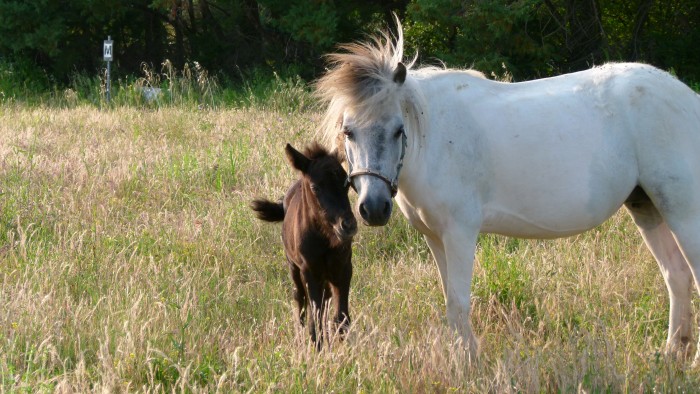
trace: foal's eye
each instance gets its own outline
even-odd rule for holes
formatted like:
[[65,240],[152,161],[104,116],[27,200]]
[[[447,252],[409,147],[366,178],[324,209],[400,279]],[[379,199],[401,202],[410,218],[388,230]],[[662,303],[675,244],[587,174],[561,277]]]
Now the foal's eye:
[[404,127],[402,126],[400,126],[397,130],[394,135],[394,137],[398,139],[400,137],[405,133]]
[[344,126],[342,132],[345,136],[348,139],[352,139],[353,136],[353,132],[346,126]]

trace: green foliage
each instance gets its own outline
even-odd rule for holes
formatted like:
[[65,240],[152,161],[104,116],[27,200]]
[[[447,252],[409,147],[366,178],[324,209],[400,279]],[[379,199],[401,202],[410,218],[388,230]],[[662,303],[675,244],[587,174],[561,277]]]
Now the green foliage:
[[14,52],[21,52],[27,50],[37,50],[50,57],[59,55],[62,51],[59,44],[64,41],[69,28],[70,19],[73,9],[59,2],[48,0],[38,0],[33,2],[15,1],[0,1],[0,33],[4,38],[0,43],[0,49],[8,49]]
[[700,32],[700,4],[691,0],[675,0],[667,2],[641,1],[637,2],[617,1],[600,2],[595,0],[486,0],[478,2],[413,0],[408,6],[405,24],[407,40],[416,44],[423,56],[424,62],[436,57],[451,66],[472,66],[488,74],[498,74],[504,65],[519,80],[547,76],[584,69],[606,61],[644,61],[665,69],[683,67],[682,78],[688,80],[700,80],[699,55],[691,42],[697,42]]
[[406,35],[415,39],[424,57],[435,57],[452,66],[473,67],[488,74],[498,72],[504,64],[518,76],[535,75],[549,59],[550,54],[529,32],[529,25],[534,22],[536,16],[533,12],[539,0],[529,0],[511,1],[491,0],[476,2],[464,2],[452,0],[429,1],[425,0],[415,0],[409,5]]
[[281,73],[274,71],[270,72],[264,69],[256,68],[241,75],[242,82],[239,88],[227,90],[225,94],[225,101],[234,105],[247,107],[252,106],[271,109],[281,112],[305,111],[312,107],[313,101],[309,87],[306,82],[294,73],[294,68]]
[[186,64],[197,60],[204,68],[236,77],[238,69],[293,63],[303,64],[305,76],[310,77],[321,65],[320,56],[338,42],[357,38],[357,33],[377,26],[377,21],[387,17],[402,0],[370,5],[360,1],[349,2],[256,0],[190,0],[186,1],[140,0],[125,2],[80,0],[68,2],[0,0],[0,54],[12,60],[27,59],[44,69],[62,83],[66,83],[73,72],[92,72],[104,66],[101,56],[102,41],[110,34],[114,41],[114,69],[133,76],[140,71],[141,63],[158,64],[170,58],[176,68],[183,69]]
[[[143,62],[140,76],[112,79],[110,106],[131,106],[143,108],[158,108],[170,106],[205,108],[218,108],[223,106],[250,107],[254,106],[282,112],[303,112],[312,109],[314,104],[309,85],[298,75],[298,67],[291,66],[279,72],[262,67],[239,73],[238,81],[234,81],[224,75],[212,75],[198,62],[186,63],[183,69],[179,70],[167,59],[156,69]],[[73,108],[81,105],[106,106],[106,75],[90,76],[85,73],[73,73],[66,87],[61,88],[59,84],[50,81],[45,73],[28,63],[21,66],[11,63],[0,63],[0,104],[18,103],[47,105],[53,107]]]
[[[147,51],[153,51],[153,55],[162,56],[164,52],[156,50],[149,39],[149,32],[166,30],[153,24],[153,9],[149,0],[141,0],[127,3],[104,0],[82,0],[66,2],[43,0],[29,2],[13,0],[1,0],[0,5],[0,54],[4,54],[11,60],[29,60],[45,70],[56,79],[65,83],[73,72],[95,71],[102,63],[101,54],[102,40],[106,39],[108,34],[122,34],[116,42],[116,51],[121,54],[129,53],[136,56],[144,56]],[[120,62],[135,71],[134,62],[130,56],[122,56]],[[145,38],[143,26],[149,26]],[[147,44],[140,48],[142,42]]]
[[[291,1],[286,4],[284,17],[272,22],[286,33],[291,35],[296,41],[307,43],[315,47],[328,48],[336,42],[336,35],[338,19],[336,8],[332,2]],[[267,2],[270,3],[276,3],[280,6],[280,2]]]
[[[664,69],[675,69],[682,81],[700,81],[700,52],[694,48],[700,39],[700,4],[695,0],[652,1],[600,0],[393,0],[375,3],[361,0],[336,1],[228,0],[139,0],[127,2],[80,0],[72,2],[0,0],[0,72],[14,74],[0,81],[0,100],[29,100],[29,95],[45,94],[36,101],[59,100],[98,103],[105,90],[91,83],[92,76],[105,74],[101,52],[102,42],[110,34],[114,41],[113,79],[118,82],[115,90],[133,90],[116,99],[150,107],[140,97],[144,87],[171,89],[160,100],[174,105],[180,99],[207,107],[216,105],[213,93],[242,85],[243,93],[233,92],[223,102],[247,102],[276,95],[275,88],[251,95],[250,80],[264,74],[267,82],[284,84],[283,90],[296,90],[301,80],[311,80],[324,70],[323,55],[334,50],[337,43],[360,40],[379,29],[394,28],[393,12],[400,16],[404,26],[407,54],[420,53],[420,63],[475,68],[501,80],[504,68],[517,81],[581,70],[608,61],[643,61]],[[279,103],[277,107],[300,107],[308,103]],[[181,74],[158,70],[166,63]],[[144,72],[160,76],[160,81],[149,81]],[[214,83],[203,87],[202,80]]]
[[0,104],[12,102],[18,100],[24,101],[36,99],[39,96],[49,90],[52,84],[48,75],[40,68],[30,61],[23,59],[13,62],[0,59]]

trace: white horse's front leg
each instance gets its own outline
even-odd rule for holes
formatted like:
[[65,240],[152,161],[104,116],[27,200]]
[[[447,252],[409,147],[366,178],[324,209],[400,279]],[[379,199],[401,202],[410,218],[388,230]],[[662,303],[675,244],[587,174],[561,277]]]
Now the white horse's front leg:
[[475,360],[478,352],[478,343],[472,331],[470,320],[470,297],[474,258],[477,238],[479,233],[478,228],[452,228],[443,235],[443,242],[446,259],[446,269],[441,272],[446,300],[447,318],[449,323],[458,333],[464,342],[465,347],[469,352],[471,360]]

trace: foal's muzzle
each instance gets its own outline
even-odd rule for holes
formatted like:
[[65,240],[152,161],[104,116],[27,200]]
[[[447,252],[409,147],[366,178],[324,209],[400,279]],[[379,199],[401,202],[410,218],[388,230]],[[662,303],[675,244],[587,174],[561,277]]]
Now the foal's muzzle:
[[342,240],[350,239],[356,234],[358,229],[356,220],[354,216],[351,216],[341,219],[338,224],[334,228],[337,236]]

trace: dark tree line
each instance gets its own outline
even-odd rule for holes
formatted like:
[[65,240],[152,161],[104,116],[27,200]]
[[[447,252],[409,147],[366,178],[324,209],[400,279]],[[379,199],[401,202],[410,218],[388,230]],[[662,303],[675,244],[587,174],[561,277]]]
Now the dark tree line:
[[74,72],[94,72],[102,68],[101,43],[109,35],[113,36],[116,65],[121,72],[138,74],[142,61],[155,66],[168,58],[178,69],[187,61],[196,61],[211,71],[235,77],[243,70],[262,67],[281,69],[294,65],[296,71],[308,79],[317,75],[323,68],[322,55],[334,49],[334,44],[360,39],[379,28],[393,25],[392,12],[396,12],[403,20],[409,55],[419,49],[421,63],[442,61],[451,66],[472,66],[488,73],[500,74],[507,70],[519,80],[578,70],[608,61],[623,60],[648,62],[664,69],[673,69],[684,79],[700,81],[700,53],[696,43],[700,42],[700,2],[696,0],[321,0],[34,0],[0,0],[0,60],[38,66],[58,81],[65,80]]
[[482,0],[461,1],[445,0],[412,0],[408,7],[410,34],[424,55],[434,56],[451,65],[472,65],[483,71],[500,73],[499,66],[504,65],[519,80],[545,76],[584,69],[609,61],[642,61],[667,69],[674,69],[683,79],[700,81],[700,52],[696,48],[700,35],[700,2],[696,0],[520,0],[516,1]]

